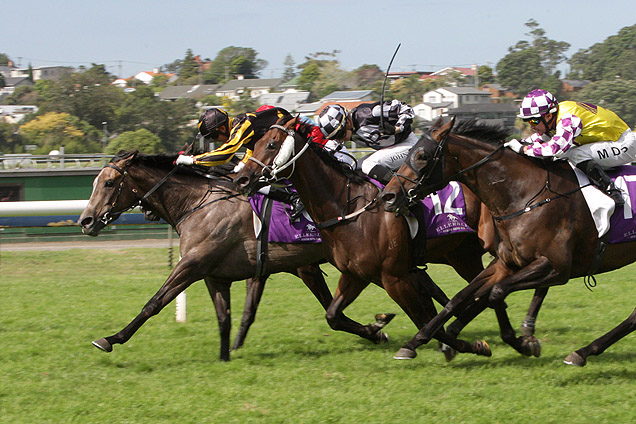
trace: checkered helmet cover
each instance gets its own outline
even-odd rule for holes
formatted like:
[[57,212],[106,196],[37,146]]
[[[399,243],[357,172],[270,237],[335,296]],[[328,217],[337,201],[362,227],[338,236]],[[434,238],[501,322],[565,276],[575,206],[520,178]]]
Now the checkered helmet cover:
[[210,108],[201,116],[198,123],[198,127],[200,134],[204,137],[208,136],[212,130],[224,125],[228,125],[228,114],[224,110],[216,108]]
[[547,113],[551,113],[556,112],[558,105],[556,98],[548,91],[541,89],[535,89],[526,95],[521,104],[518,117],[524,119],[535,117],[539,117]]
[[337,104],[335,105],[329,105],[320,113],[318,121],[318,126],[326,139],[330,139],[343,128],[347,116],[347,112],[345,108]]

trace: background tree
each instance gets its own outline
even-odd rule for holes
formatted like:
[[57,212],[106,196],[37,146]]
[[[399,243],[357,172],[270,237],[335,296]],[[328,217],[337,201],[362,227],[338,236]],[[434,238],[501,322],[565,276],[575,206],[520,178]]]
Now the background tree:
[[295,64],[295,63],[290,53],[285,57],[284,64],[285,67],[284,72],[282,77],[283,81],[283,82],[287,82],[292,80],[292,79],[296,77]]
[[18,132],[18,125],[4,122],[0,121],[0,154],[17,153],[23,153],[24,151],[20,136]]
[[7,96],[2,100],[2,104],[11,105],[39,105],[41,102],[41,98],[39,92],[35,86],[22,85],[17,87],[13,93]]
[[267,61],[257,58],[258,54],[254,49],[250,48],[230,46],[219,51],[216,57],[211,63],[209,69],[203,73],[203,82],[210,84],[221,83],[234,78],[239,74],[248,79],[257,78],[260,73],[267,65]]
[[412,107],[422,102],[425,91],[425,87],[419,79],[419,75],[415,74],[405,78],[401,79],[391,84],[389,94],[384,96],[387,101],[392,98],[409,103]]
[[372,89],[375,83],[384,79],[384,74],[377,65],[370,64],[366,64],[359,67],[351,72],[351,81],[354,87],[361,88]]
[[597,81],[586,86],[580,91],[576,95],[573,100],[588,102],[610,109],[616,113],[633,129],[636,125],[636,102],[633,101],[636,99],[636,81],[631,80],[615,79],[604,81]]
[[477,71],[478,85],[481,86],[488,84],[491,84],[495,82],[495,77],[493,73],[493,69],[486,65],[482,65],[478,67]]
[[[545,36],[545,31],[541,29],[535,20],[531,19],[525,24],[531,31],[526,34],[532,38],[532,42],[525,40],[520,41],[514,46],[509,48],[509,53],[497,63],[498,80],[500,84],[522,95],[535,88],[547,88],[547,84],[552,84],[555,77],[559,79],[559,72],[555,67],[566,59],[564,54],[570,46],[568,43],[551,40]],[[559,95],[559,90],[553,90],[555,95]]]
[[572,56],[569,62],[571,69],[569,76],[573,78],[579,78],[593,81],[606,80],[610,80],[618,77],[631,80],[636,80],[636,25],[625,27],[620,30],[617,35],[608,37],[604,42],[595,44],[589,48],[580,50]]
[[301,71],[298,80],[298,88],[310,92],[309,100],[312,101],[320,98],[334,91],[352,87],[349,74],[340,68],[340,64],[336,58],[340,51],[334,50],[331,52],[318,52],[308,55],[304,63],[298,66]]
[[47,154],[52,150],[59,150],[63,145],[65,149],[65,153],[73,154],[78,153],[93,153],[101,151],[101,147],[98,142],[99,132],[93,127],[86,122],[79,119],[67,113],[62,113],[50,112],[41,116],[39,116],[19,128],[23,144],[32,144],[38,146],[34,153],[39,154]]
[[0,53],[0,66],[8,66],[9,60],[10,60],[7,54],[3,53]]
[[122,133],[110,141],[106,147],[105,153],[110,154],[115,154],[121,150],[131,151],[136,150],[146,154],[162,153],[163,146],[160,138],[146,129],[142,128],[135,131],[127,131]]
[[198,65],[195,59],[195,57],[191,49],[187,49],[185,56],[178,71],[179,78],[182,83],[190,79],[199,77],[199,72]]

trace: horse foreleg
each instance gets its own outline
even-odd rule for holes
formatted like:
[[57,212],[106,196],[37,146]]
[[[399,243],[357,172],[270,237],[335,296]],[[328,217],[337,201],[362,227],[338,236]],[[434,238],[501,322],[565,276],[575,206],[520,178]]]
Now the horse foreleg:
[[193,273],[195,268],[192,261],[182,259],[175,267],[168,278],[157,292],[146,304],[142,309],[141,313],[136,316],[126,327],[116,334],[92,342],[93,345],[106,352],[111,352],[113,348],[113,344],[123,344],[128,341],[143,324],[153,316],[157,314],[179,294],[194,282],[203,277]]
[[446,322],[451,319],[453,315],[459,316],[464,311],[472,311],[474,312],[462,315],[461,322],[465,326],[487,306],[481,306],[476,309],[472,309],[474,304],[480,301],[474,297],[476,292],[486,286],[490,286],[500,280],[505,276],[510,274],[499,260],[495,259],[491,264],[463,289],[458,292],[437,315],[424,326],[422,326],[416,335],[408,342],[402,348],[405,352],[410,350],[414,353],[416,348],[423,344],[428,343],[443,327]]
[[582,366],[586,365],[587,357],[593,355],[599,355],[605,351],[610,346],[627,335],[636,330],[636,308],[626,320],[625,320],[612,330],[594,341],[589,345],[574,352],[567,356],[564,361],[566,364],[573,365]]
[[231,282],[215,280],[210,277],[205,277],[205,282],[211,297],[212,297],[216,312],[219,326],[220,338],[220,360],[225,361],[230,361],[229,347],[230,343],[231,319],[231,314],[230,291]]
[[242,317],[241,324],[231,350],[237,350],[243,345],[249,329],[255,319],[256,314],[262,295],[266,281],[269,275],[265,275],[257,278],[250,278],[246,280],[246,295],[244,308]]
[[375,343],[388,342],[388,336],[380,330],[390,322],[395,314],[380,314],[376,315],[376,322],[365,326],[345,316],[343,312],[345,308],[349,306],[370,283],[354,275],[345,272],[341,274],[338,285],[332,301],[326,311],[326,319],[329,325],[333,330],[346,332],[360,336]]
[[548,287],[545,287],[536,289],[532,300],[530,305],[526,316],[522,324],[521,330],[523,337],[534,337],[536,321],[539,311],[542,305],[544,299],[548,292]]

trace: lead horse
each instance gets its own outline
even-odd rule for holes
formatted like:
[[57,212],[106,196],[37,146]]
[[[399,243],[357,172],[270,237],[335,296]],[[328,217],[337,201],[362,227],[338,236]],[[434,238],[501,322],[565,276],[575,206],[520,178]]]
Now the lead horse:
[[[241,347],[254,317],[268,274],[280,272],[289,272],[300,277],[325,309],[331,304],[332,296],[317,264],[324,256],[321,243],[269,243],[267,274],[253,279],[256,267],[256,247],[251,206],[235,189],[230,177],[221,168],[214,179],[207,179],[190,169],[174,166],[175,155],[145,155],[135,151],[119,153],[105,166],[94,180],[92,193],[88,205],[79,218],[83,233],[96,237],[102,228],[119,217],[121,213],[139,204],[170,224],[180,236],[180,260],[157,293],[149,300],[140,313],[121,332],[92,342],[95,346],[107,352],[111,352],[114,344],[124,344],[151,317],[157,314],[179,294],[194,282],[203,279],[215,306],[220,332],[220,360],[229,360],[231,323],[230,316],[230,286],[233,281],[248,279],[245,313],[233,349]],[[355,328],[355,334],[377,343],[388,340],[386,334],[380,331],[393,317],[389,314],[377,314],[375,323],[364,326],[341,314],[331,317],[329,324],[336,329]]]
[[[454,118],[442,126],[441,121],[436,124],[430,134],[422,138],[412,149],[405,163],[384,190],[383,200],[388,211],[403,210],[410,199],[423,197],[453,180],[466,184],[490,210],[494,218],[496,237],[496,258],[464,289],[459,292],[434,319],[421,329],[415,337],[402,348],[406,351],[413,351],[420,345],[428,342],[451,316],[466,308],[482,310],[489,306],[505,306],[504,300],[511,292],[527,289],[546,289],[551,286],[565,284],[572,278],[611,271],[636,261],[636,242],[607,245],[602,262],[597,261],[598,233],[574,172],[565,161],[546,162],[515,153],[502,145],[506,134],[495,129],[468,121],[463,123],[453,132]],[[599,355],[615,342],[636,329],[636,309],[627,319],[605,335],[566,356],[565,363],[584,367],[590,355]]]
[[[289,179],[297,191],[309,214],[320,228],[328,259],[342,274],[327,315],[341,313],[371,282],[385,289],[388,294],[406,313],[419,329],[436,314],[431,297],[444,303],[448,300],[425,272],[414,267],[418,264],[435,263],[450,264],[462,277],[469,281],[483,270],[482,257],[484,252],[476,233],[459,233],[426,240],[425,255],[412,258],[414,248],[406,220],[392,213],[384,212],[379,201],[379,188],[360,173],[349,169],[315,143],[311,142],[308,134],[311,128],[296,118],[284,118],[256,142],[251,159],[235,178],[236,185],[245,195],[252,195],[262,185],[282,179]],[[460,352],[466,352],[489,356],[490,349],[484,341],[470,343],[450,337],[438,328],[434,337]],[[480,202],[468,193],[466,214],[472,219],[471,226],[476,230],[480,217]]]

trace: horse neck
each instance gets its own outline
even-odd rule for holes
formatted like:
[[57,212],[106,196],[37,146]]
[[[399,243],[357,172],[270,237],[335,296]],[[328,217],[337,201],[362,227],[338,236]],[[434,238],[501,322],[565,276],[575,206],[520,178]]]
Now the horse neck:
[[293,184],[310,215],[319,222],[341,215],[347,206],[348,197],[352,199],[365,190],[355,183],[350,185],[351,194],[348,196],[347,177],[324,162],[320,156],[309,147],[296,162],[295,170],[289,179]]
[[[162,184],[144,201],[144,205],[169,224],[173,226],[178,222],[180,218],[190,211],[194,206],[202,197],[207,187],[203,188],[202,184],[193,184],[193,179],[174,174]],[[130,168],[129,172],[136,187],[139,196],[142,197],[156,186],[169,172],[162,169],[140,166],[134,168]]]
[[530,162],[529,160],[506,148],[494,153],[498,146],[477,140],[463,137],[450,136],[446,161],[457,161],[458,169],[454,169],[453,172],[458,172],[466,169],[493,153],[491,158],[484,163],[462,174],[458,179],[468,187],[488,208],[494,215],[502,215],[524,208],[526,202],[538,193],[546,183],[546,171]]

